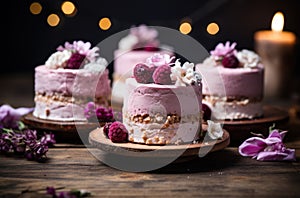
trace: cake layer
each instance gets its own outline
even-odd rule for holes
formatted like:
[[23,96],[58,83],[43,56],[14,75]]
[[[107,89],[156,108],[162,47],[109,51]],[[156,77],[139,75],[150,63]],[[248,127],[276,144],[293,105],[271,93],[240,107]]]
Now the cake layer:
[[129,136],[129,141],[138,143],[153,144],[174,144],[187,143],[191,143],[199,138],[199,135],[201,124],[200,122],[196,123],[190,123],[192,122],[184,123],[175,123],[166,128],[162,124],[158,123],[152,123],[144,124],[146,123],[133,122],[126,119],[123,122],[128,130]]
[[181,86],[169,85],[147,84],[143,84],[137,83],[134,78],[129,78],[126,80],[127,90],[126,88],[127,93],[124,99],[124,110],[130,115],[139,115],[148,114],[151,116],[155,116],[155,114],[159,113],[163,115],[172,114],[176,114],[180,116],[180,117],[193,114],[194,115],[198,114],[201,110],[202,90],[201,86]]
[[264,78],[264,69],[261,64],[254,68],[226,68],[222,66],[208,65],[200,64],[196,64],[196,70],[202,75],[203,79],[202,84],[203,82],[203,91],[202,89],[204,95],[219,96],[228,96],[254,98],[261,100],[263,98]]
[[211,109],[212,113],[212,119],[223,120],[229,120],[248,119],[252,119],[260,117],[264,116],[263,115],[263,108],[261,100],[252,100],[248,98],[234,100],[234,99],[227,100],[227,98],[225,97],[207,96],[205,96],[202,102],[208,106]]
[[35,101],[35,108],[33,114],[35,116],[39,118],[44,119],[60,121],[86,121],[86,119],[84,115],[84,105],[82,104],[71,103],[67,102],[63,102],[50,99],[49,100],[48,98],[46,102],[45,99],[40,98],[36,98]]
[[63,68],[55,69],[49,69],[45,66],[39,66],[35,68],[35,92],[48,95],[52,95],[58,93],[64,96],[70,96],[74,95],[94,98],[95,97],[110,97],[111,93],[110,81],[108,75],[108,70],[106,69],[103,73],[91,72],[87,70],[81,69],[76,70],[72,69],[61,69]]
[[123,122],[129,133],[129,141],[148,144],[175,144],[191,142],[199,138],[201,130],[201,117],[202,99],[201,86],[181,86],[169,85],[147,84],[138,84],[134,78],[128,78],[126,81],[126,88],[127,94],[125,95],[123,109]]

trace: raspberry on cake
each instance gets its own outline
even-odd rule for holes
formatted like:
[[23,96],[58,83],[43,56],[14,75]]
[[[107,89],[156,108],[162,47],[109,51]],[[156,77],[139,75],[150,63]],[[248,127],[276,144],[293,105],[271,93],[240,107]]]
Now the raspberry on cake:
[[235,49],[236,43],[225,42],[225,46],[223,43],[218,44],[214,50],[209,53],[212,55],[205,59],[204,62],[196,65],[196,70],[203,76],[203,103],[207,105],[211,110],[211,115],[213,119],[224,120],[253,119],[263,116],[263,109],[262,102],[263,98],[264,76],[264,67],[260,61],[260,57],[255,52],[245,49],[238,51]]
[[[126,80],[126,92],[122,111],[123,113],[123,122],[128,132],[128,140],[131,142],[153,145],[151,144],[170,144],[191,143],[201,137],[202,125],[201,126],[202,89],[201,76],[193,70],[195,64],[186,62],[182,66],[178,59],[174,64],[169,61],[175,59],[165,55],[165,60],[160,60],[161,64],[152,65],[148,64],[150,68],[156,67],[152,77],[152,83],[148,82],[149,80],[137,82],[137,78],[139,79],[142,75],[134,76]],[[140,67],[141,64],[138,64],[134,67]],[[150,70],[146,69],[142,71],[148,72]],[[151,57],[148,60],[155,58]]]
[[[112,100],[113,100],[119,103],[123,102],[124,93],[125,85],[125,80],[132,76],[132,70],[135,65],[139,63],[144,63],[148,57],[150,57],[158,53],[168,54],[168,55],[172,56],[173,54],[171,47],[161,44],[158,38],[158,31],[154,28],[142,24],[138,26],[134,26],[129,30],[129,34],[124,37],[119,41],[118,45],[118,49],[114,51],[114,61],[113,84],[114,88],[112,94]],[[159,63],[154,59],[152,63],[154,64]]]
[[63,46],[59,46],[56,52],[50,56],[44,65],[37,66],[35,69],[35,83],[34,87],[35,91],[35,107],[33,115],[39,118],[58,121],[86,121],[84,110],[87,103],[92,101],[99,105],[102,105],[106,107],[110,105],[110,99],[111,91],[110,82],[107,68],[106,70],[107,62],[104,58],[99,56],[98,52],[99,48],[95,47],[91,48],[91,42],[75,41],[72,43],[66,42]]

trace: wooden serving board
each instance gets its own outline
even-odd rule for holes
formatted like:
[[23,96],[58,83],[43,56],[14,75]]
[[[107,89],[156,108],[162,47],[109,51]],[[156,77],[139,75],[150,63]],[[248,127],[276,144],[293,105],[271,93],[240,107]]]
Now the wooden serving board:
[[100,126],[102,126],[106,123],[96,123],[84,121],[57,121],[42,119],[36,117],[31,113],[24,115],[21,120],[30,128],[32,129],[36,129],[41,134],[45,132],[51,132],[55,135],[55,139],[56,139],[58,143],[65,143],[88,144],[88,135],[90,131]]
[[223,128],[229,131],[231,140],[230,145],[233,146],[237,146],[239,145],[248,138],[254,135],[250,132],[263,134],[264,136],[268,136],[269,132],[269,127],[273,126],[275,123],[275,128],[285,130],[287,130],[289,118],[289,113],[285,110],[272,106],[264,106],[263,109],[264,112],[263,117],[254,119],[252,120],[239,120],[225,121],[221,121],[224,125],[223,124]]
[[[108,154],[114,154],[122,156],[131,157],[156,158],[168,158],[179,155],[177,153],[181,153],[179,157],[176,162],[184,160],[194,159],[199,156],[199,152],[203,151],[208,153],[216,151],[223,149],[229,145],[230,141],[230,137],[228,132],[223,128],[223,135],[222,139],[214,140],[203,142],[189,144],[169,145],[150,145],[135,143],[128,142],[124,143],[114,143],[104,135],[103,128],[98,128],[90,132],[89,137],[89,141],[91,145]],[[203,130],[207,130],[207,125],[202,125]],[[150,151],[156,151],[155,153]]]

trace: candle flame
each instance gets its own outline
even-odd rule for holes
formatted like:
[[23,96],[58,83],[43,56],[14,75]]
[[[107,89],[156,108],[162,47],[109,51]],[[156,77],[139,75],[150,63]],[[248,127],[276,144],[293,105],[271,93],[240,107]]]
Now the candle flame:
[[280,32],[283,30],[284,22],[284,17],[282,12],[277,12],[274,16],[272,20],[271,28],[273,31]]

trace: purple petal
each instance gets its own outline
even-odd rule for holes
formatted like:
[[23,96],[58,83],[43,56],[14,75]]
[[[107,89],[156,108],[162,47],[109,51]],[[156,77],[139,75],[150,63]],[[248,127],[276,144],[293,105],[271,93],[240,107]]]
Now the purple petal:
[[268,145],[273,145],[278,143],[282,143],[282,141],[281,137],[269,137],[265,139],[265,143]]
[[257,160],[262,161],[295,161],[296,159],[295,153],[295,149],[287,149],[283,152],[277,151],[264,151],[259,153],[257,157]]
[[21,108],[17,108],[16,111],[22,116],[27,114],[33,111],[34,109],[34,108],[20,107]]
[[267,146],[263,139],[258,137],[252,137],[243,142],[239,147],[239,153],[243,156],[257,156],[259,152],[261,152]]

